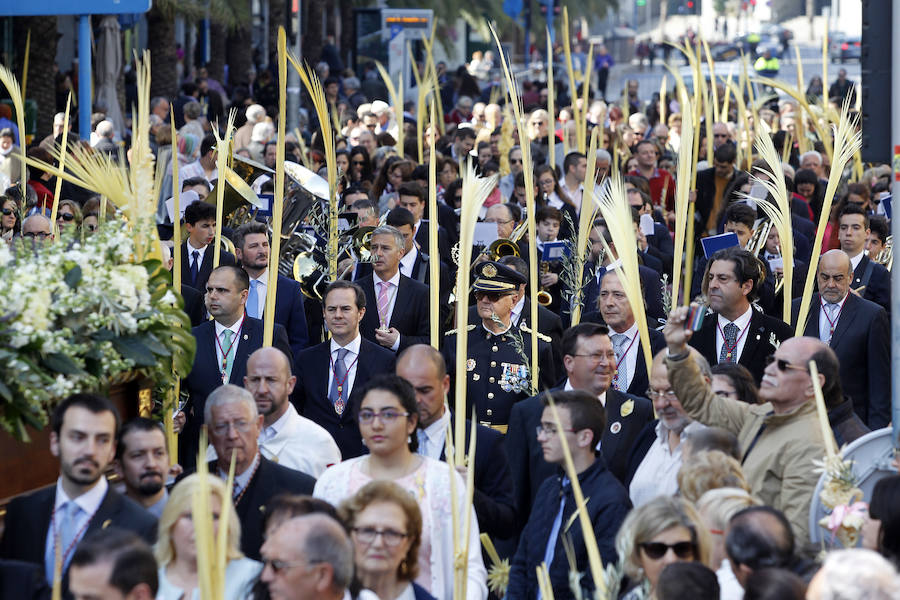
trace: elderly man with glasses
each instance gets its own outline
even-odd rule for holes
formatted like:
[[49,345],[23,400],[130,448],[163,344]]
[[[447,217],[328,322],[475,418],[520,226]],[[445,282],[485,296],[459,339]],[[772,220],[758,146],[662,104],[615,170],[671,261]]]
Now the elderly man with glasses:
[[[813,462],[826,456],[825,442],[818,420],[814,398],[814,388],[808,365],[814,359],[819,367],[823,343],[816,338],[804,337],[789,338],[780,343],[768,359],[759,393],[762,404],[750,405],[736,400],[716,396],[702,377],[694,361],[689,360],[687,343],[693,332],[686,324],[691,307],[679,307],[671,313],[664,330],[667,346],[668,378],[676,395],[689,416],[706,425],[721,427],[737,435],[742,453],[741,463],[752,493],[766,504],[783,512],[790,522],[798,543],[808,547],[809,540],[808,519],[810,502],[819,477]],[[813,548],[800,546],[799,550],[807,554],[814,552]],[[819,373],[818,378],[822,387],[826,387],[825,375]]]

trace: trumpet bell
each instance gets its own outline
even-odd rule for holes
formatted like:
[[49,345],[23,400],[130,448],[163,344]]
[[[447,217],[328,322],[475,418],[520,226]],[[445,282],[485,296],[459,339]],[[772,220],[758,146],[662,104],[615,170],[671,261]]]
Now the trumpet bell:
[[365,226],[357,229],[352,238],[353,249],[359,262],[364,263],[374,262],[374,258],[371,252],[371,238],[375,227],[369,226]]
[[309,298],[314,299],[321,300],[326,286],[325,277],[320,265],[313,255],[312,251],[303,251],[298,254],[294,260],[292,272],[294,279],[300,283],[301,292]]
[[284,167],[285,173],[305,190],[314,196],[323,200],[329,200],[330,197],[328,181],[309,169],[291,161],[284,161]]
[[545,307],[549,306],[552,302],[552,295],[545,290],[539,290],[536,297],[538,304]]
[[489,256],[490,260],[496,261],[506,256],[520,256],[520,251],[518,245],[510,239],[500,238],[491,243],[486,252]]

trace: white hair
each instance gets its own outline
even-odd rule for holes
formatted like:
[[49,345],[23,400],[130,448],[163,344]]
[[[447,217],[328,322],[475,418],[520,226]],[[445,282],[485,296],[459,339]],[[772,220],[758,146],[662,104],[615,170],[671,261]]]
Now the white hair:
[[257,104],[253,104],[247,108],[246,113],[246,118],[249,123],[255,124],[261,121],[266,115],[266,111],[261,105]]
[[258,409],[253,396],[248,390],[232,384],[225,384],[215,389],[207,398],[204,410],[204,421],[209,427],[212,422],[212,409],[221,407],[232,403],[241,402],[245,404],[250,411],[251,420],[256,420],[258,417]]
[[96,129],[97,136],[109,138],[113,138],[115,134],[115,127],[112,121],[108,120],[104,120],[97,124]]
[[820,584],[811,586],[811,593],[806,596],[812,600],[900,600],[900,576],[891,563],[879,554],[871,550],[854,548],[834,551],[828,554],[821,569],[814,578]]
[[612,159],[611,154],[607,150],[603,149],[598,149],[596,152],[596,161],[599,162],[605,161],[611,163]]
[[822,156],[819,152],[814,150],[810,150],[800,155],[800,163],[802,164],[803,161],[808,158],[814,158],[817,164],[821,165],[823,161]]
[[251,136],[251,141],[263,143],[269,141],[275,132],[273,124],[267,121],[262,121],[254,124]]

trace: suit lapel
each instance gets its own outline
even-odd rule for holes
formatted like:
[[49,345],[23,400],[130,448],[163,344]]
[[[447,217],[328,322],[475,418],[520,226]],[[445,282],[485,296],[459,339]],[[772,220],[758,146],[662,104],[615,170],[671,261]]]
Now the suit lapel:
[[754,308],[752,313],[745,339],[743,348],[738,363],[747,366],[752,363],[752,359],[756,352],[758,347],[762,342],[762,338],[765,333],[764,326],[760,323],[762,316]]
[[819,323],[822,304],[820,296],[816,293],[812,297],[810,304],[810,309],[807,315],[807,322],[804,328],[804,335],[819,338]]
[[401,274],[394,302],[394,306],[391,315],[390,326],[395,327],[402,322],[410,301],[409,286],[409,279]]
[[696,339],[696,345],[694,346],[699,352],[705,356],[712,356],[717,363],[718,361],[718,353],[716,350],[716,332],[718,313],[711,313],[706,316],[704,324],[700,331],[691,339]]
[[235,354],[233,366],[229,380],[230,383],[241,386],[243,385],[243,376],[246,372],[246,369],[234,369],[239,365],[245,365],[248,358],[251,352],[251,347],[260,347],[261,343],[256,342],[256,337],[261,337],[257,325],[257,321],[249,317],[245,316],[242,328],[239,333],[238,345]]
[[97,530],[106,528],[114,524],[113,519],[118,511],[121,499],[110,486],[102,502],[93,516],[90,521],[87,529],[85,535]]
[[330,349],[331,341],[327,340],[319,344],[316,356],[317,367],[313,372],[325,373],[325,377],[315,377],[316,385],[319,389],[315,391],[315,397],[324,399],[326,404],[329,403],[328,398],[328,385],[329,373],[331,369],[330,354]]
[[213,268],[213,250],[210,245],[207,245],[199,271],[198,280],[203,279],[208,279],[209,276]]
[[221,377],[221,371],[217,356],[215,326],[215,321],[207,321],[198,332],[197,341],[198,348],[197,355],[198,359],[204,363],[203,368],[200,372],[206,373],[208,372],[215,373],[217,377]]

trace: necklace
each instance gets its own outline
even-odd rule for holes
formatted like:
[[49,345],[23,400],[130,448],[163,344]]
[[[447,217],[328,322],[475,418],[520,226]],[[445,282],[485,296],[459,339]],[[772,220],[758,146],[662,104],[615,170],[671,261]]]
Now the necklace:
[[349,374],[359,358],[358,352],[352,363],[346,368],[343,378],[339,379],[334,367],[334,360],[332,356],[330,356],[330,367],[334,381],[337,385],[338,399],[334,404],[334,408],[339,417],[344,411],[345,407],[345,403],[343,399],[343,388],[348,379]]
[[723,342],[723,346],[726,351],[726,360],[730,362],[732,361],[732,356],[745,333],[749,330],[749,325],[742,330],[740,334],[736,339],[733,345],[729,345],[726,339],[726,337],[722,329],[721,325],[717,323],[717,325],[719,332],[722,336]]
[[[621,356],[621,358],[617,361],[616,366],[616,371],[618,371],[620,366],[626,358],[630,350],[639,336],[639,334],[634,336],[628,346],[624,351]],[[618,391],[624,391],[623,389]]]
[[820,297],[822,303],[823,311],[829,324],[829,338],[828,342],[830,343],[830,341],[833,336],[836,326],[841,314],[844,304],[846,301],[847,296],[845,296],[843,300],[839,303],[840,307],[837,314],[834,319],[831,318],[828,312],[825,308],[826,304]]
[[[72,552],[90,524],[96,512],[89,515],[82,527],[78,530],[68,546],[61,555],[59,564],[64,567],[68,557]],[[59,544],[61,541],[61,533],[57,530],[55,520],[57,509],[55,505],[51,517],[51,522],[50,527],[54,534],[54,555],[57,556],[59,552]],[[72,499],[70,502],[74,502]]]
[[247,490],[249,488],[262,461],[261,457],[259,457],[249,478],[246,484],[238,495],[234,500],[234,506],[237,507]]
[[227,383],[228,376],[227,369],[227,364],[228,358],[235,344],[240,337],[240,334],[242,330],[244,320],[244,316],[242,316],[240,325],[228,346],[227,350],[224,349],[220,341],[218,334],[215,338],[218,348],[222,356],[222,360],[221,364],[220,373],[223,383]]

